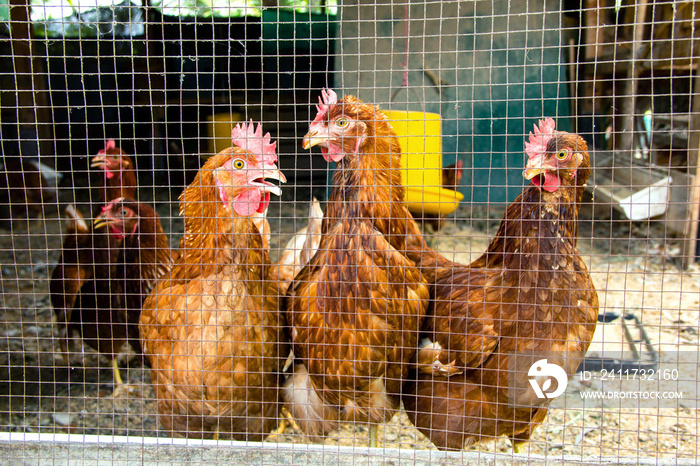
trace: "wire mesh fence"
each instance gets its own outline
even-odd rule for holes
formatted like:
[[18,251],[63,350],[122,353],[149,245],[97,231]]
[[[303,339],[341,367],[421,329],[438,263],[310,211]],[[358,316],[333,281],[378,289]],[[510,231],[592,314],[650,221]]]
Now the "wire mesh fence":
[[9,462],[158,463],[370,463],[543,463],[694,464],[698,459],[698,348],[700,329],[700,271],[698,264],[700,102],[697,98],[700,12],[696,2],[636,1],[297,1],[124,1],[0,0],[0,121],[3,171],[0,180],[0,268],[3,323],[0,327],[0,446]]

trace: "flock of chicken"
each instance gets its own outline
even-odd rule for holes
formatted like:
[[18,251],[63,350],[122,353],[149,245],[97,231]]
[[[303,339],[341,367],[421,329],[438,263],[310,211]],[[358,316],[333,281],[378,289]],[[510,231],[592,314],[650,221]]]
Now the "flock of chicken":
[[269,259],[269,226],[265,217],[271,194],[281,195],[281,188],[267,180],[286,181],[276,164],[276,146],[259,126],[240,124],[232,132],[232,146],[209,158],[179,199],[185,229],[177,251],[171,250],[154,209],[137,201],[133,161],[111,142],[92,161],[105,175],[92,225],[71,207],[61,258],[51,277],[51,297],[57,318],[62,350],[67,353],[76,330],[84,342],[113,361],[115,392],[126,389],[115,360],[125,342],[148,359],[161,425],[170,435],[205,438],[223,435],[240,440],[263,440],[274,430],[281,433],[286,416],[311,439],[320,439],[346,421],[370,425],[370,444],[376,444],[376,426],[391,419],[402,401],[409,418],[439,449],[462,449],[475,442],[506,435],[521,452],[536,426],[544,420],[551,399],[531,395],[527,367],[542,354],[573,376],[591,341],[598,315],[598,299],[593,283],[576,247],[578,211],[590,167],[586,143],[580,136],[555,130],[553,119],[541,120],[525,147],[529,159],[523,177],[532,181],[508,209],[486,253],[468,266],[448,261],[427,245],[417,224],[405,206],[400,174],[400,145],[386,117],[378,108],[347,95],[341,99],[331,90],[324,90],[317,106],[317,114],[302,142],[305,150],[318,145],[325,159],[337,163],[324,213],[313,203],[308,227],[294,236],[276,264]]

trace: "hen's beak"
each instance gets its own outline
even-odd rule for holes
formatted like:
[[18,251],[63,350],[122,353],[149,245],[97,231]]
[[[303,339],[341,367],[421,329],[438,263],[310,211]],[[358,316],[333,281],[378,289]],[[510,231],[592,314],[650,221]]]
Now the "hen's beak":
[[523,172],[523,176],[526,180],[530,180],[536,176],[542,173],[544,171],[540,168],[526,168]]
[[264,185],[260,187],[263,191],[268,192],[272,194],[274,194],[280,197],[282,196],[282,192],[280,187],[273,185]]
[[287,180],[284,174],[278,169],[273,169],[271,170],[265,169],[261,172],[263,173],[263,178],[266,179],[274,179],[279,181],[286,184]]
[[91,165],[89,165],[93,168],[101,168],[105,167],[107,163],[106,161],[106,157],[104,156],[99,155],[94,157],[91,160]]
[[307,150],[325,141],[325,138],[317,137],[311,137],[307,136],[305,136],[302,142],[302,147],[306,150]]
[[99,229],[104,227],[108,225],[108,220],[103,217],[99,216],[94,220],[93,224],[93,228],[95,229]]
[[278,180],[282,183],[286,183],[287,180],[284,174],[278,169],[264,169],[255,174],[261,175],[249,180],[249,184],[260,188],[267,192],[280,196],[283,194],[280,187],[269,182],[268,179]]
[[317,130],[310,130],[304,137],[302,141],[302,147],[306,150],[323,143],[327,141],[327,136],[321,133]]
[[529,160],[523,173],[523,177],[528,180],[530,180],[536,176],[541,174],[548,170],[555,170],[556,167],[543,163],[545,162],[540,158],[534,158]]

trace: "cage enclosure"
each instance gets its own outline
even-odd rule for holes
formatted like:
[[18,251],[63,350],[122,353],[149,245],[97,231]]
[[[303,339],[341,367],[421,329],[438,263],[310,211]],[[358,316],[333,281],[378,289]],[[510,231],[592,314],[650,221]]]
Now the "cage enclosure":
[[698,222],[700,216],[698,60],[700,53],[700,8],[696,1],[476,1],[192,0],[0,0],[0,313],[0,448],[9,463],[157,463],[638,464],[697,464],[700,309]]

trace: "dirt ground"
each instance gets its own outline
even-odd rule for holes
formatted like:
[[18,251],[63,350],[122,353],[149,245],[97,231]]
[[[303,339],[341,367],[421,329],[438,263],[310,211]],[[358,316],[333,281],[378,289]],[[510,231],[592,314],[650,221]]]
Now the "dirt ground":
[[[0,255],[2,323],[0,327],[0,430],[16,432],[71,433],[140,436],[160,436],[148,369],[142,366],[134,354],[124,354],[119,363],[133,389],[128,395],[112,398],[112,373],[107,361],[88,348],[72,356],[70,365],[59,355],[53,313],[48,294],[48,277],[60,255],[62,222],[55,212],[47,212],[45,218],[0,227]],[[599,293],[601,308],[609,312],[634,313],[641,321],[663,365],[678,350],[697,354],[700,329],[700,267],[694,265],[687,272],[678,269],[679,242],[667,236],[660,224],[607,220],[581,220],[579,249],[589,267]],[[697,391],[673,408],[628,409],[618,401],[595,411],[573,408],[551,410],[544,424],[536,430],[528,451],[546,455],[601,455],[615,457],[699,457]],[[485,249],[491,235],[496,231],[500,214],[496,212],[472,211],[470,217],[461,209],[432,240],[439,250],[461,262],[468,262]],[[285,198],[283,202],[274,202],[270,209],[273,259],[293,232],[306,224],[308,203]],[[403,412],[386,425],[379,427],[379,447],[434,449],[426,438],[416,430]],[[141,201],[155,202],[175,247],[182,225],[177,216],[176,194],[141,192]],[[325,444],[367,446],[367,427],[348,425],[326,439]],[[509,441],[503,439],[471,448],[483,451],[510,452]],[[308,441],[300,431],[288,430],[285,435],[267,441],[304,443]],[[682,374],[689,381],[698,381],[696,364],[694,374]],[[75,193],[65,193],[64,202],[80,197]],[[297,199],[309,199],[311,195],[296,192]],[[90,211],[86,204],[79,205],[84,212]]]

